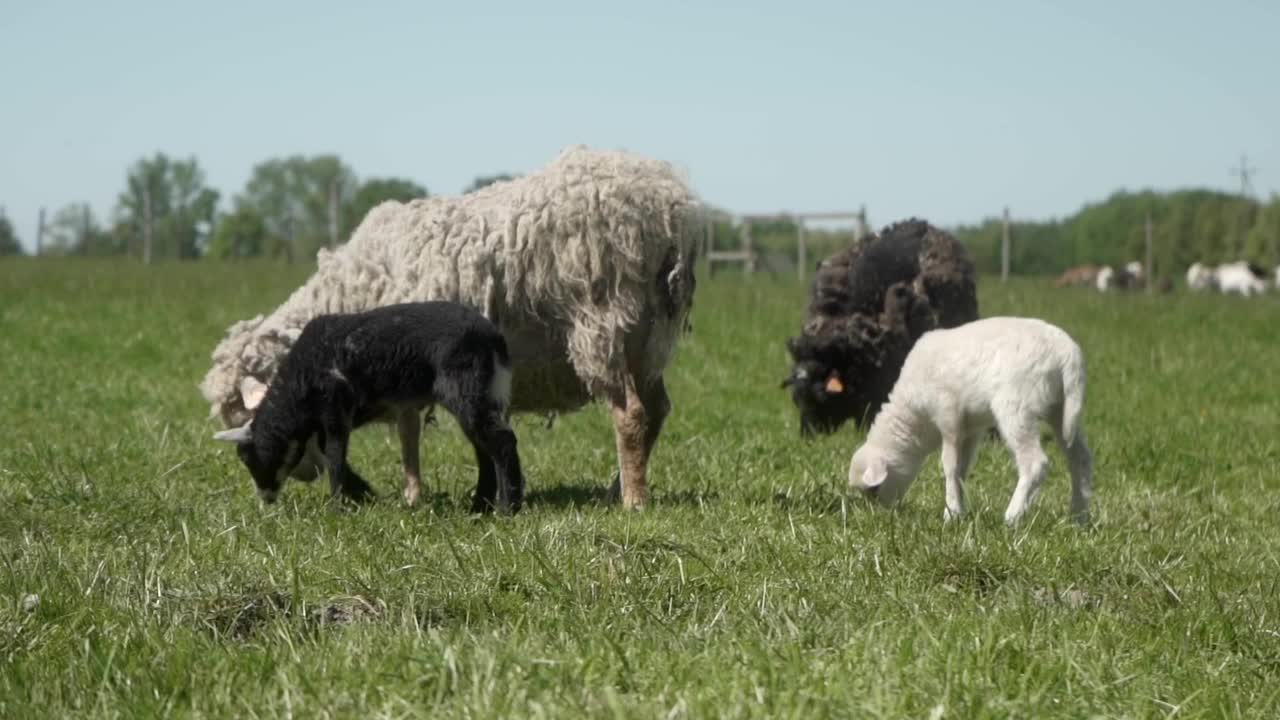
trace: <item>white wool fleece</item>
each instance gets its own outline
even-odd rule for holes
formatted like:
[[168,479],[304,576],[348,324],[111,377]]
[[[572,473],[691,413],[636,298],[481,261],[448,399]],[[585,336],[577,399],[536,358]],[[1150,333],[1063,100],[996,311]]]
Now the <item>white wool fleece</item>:
[[994,425],[1015,457],[1020,477],[1004,518],[1008,524],[1017,523],[1034,499],[1048,469],[1048,460],[1039,442],[1039,422],[1048,422],[1068,459],[1072,478],[1071,512],[1078,522],[1087,522],[1092,480],[1092,459],[1084,437],[1082,418],[1085,389],[1085,366],[1082,351],[1066,332],[1039,319],[994,317],[924,334],[908,355],[899,379],[868,433],[865,444],[854,453],[849,470],[849,484],[889,506],[903,497],[928,455],[941,446],[946,489],[945,519],[950,520],[964,513],[963,481],[981,439]]
[[317,273],[274,312],[232,325],[213,353],[213,365],[200,387],[213,412],[231,427],[249,419],[238,387],[246,375],[267,383],[306,322],[322,313],[349,313],[405,301],[450,300],[473,306],[501,328],[508,341],[513,364],[512,411],[567,411],[622,388],[626,371],[649,379],[659,377],[668,363],[692,303],[696,244],[703,231],[700,206],[680,174],[670,164],[626,152],[596,151],[578,146],[567,149],[545,168],[515,180],[495,184],[466,195],[384,203],[371,210],[344,246],[319,253]]

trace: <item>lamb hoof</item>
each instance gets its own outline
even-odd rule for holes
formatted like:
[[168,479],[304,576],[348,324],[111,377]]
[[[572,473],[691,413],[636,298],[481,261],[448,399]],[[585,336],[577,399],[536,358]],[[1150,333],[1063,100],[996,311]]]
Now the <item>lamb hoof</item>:
[[944,509],[943,518],[944,524],[947,525],[952,524],[958,520],[963,516],[963,511],[953,511],[950,509]]

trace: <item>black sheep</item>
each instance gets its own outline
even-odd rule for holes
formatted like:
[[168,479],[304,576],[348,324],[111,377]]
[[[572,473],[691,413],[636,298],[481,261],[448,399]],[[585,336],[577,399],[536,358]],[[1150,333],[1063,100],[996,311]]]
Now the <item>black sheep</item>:
[[978,318],[974,269],[966,251],[953,236],[916,218],[887,227],[877,236],[863,239],[819,264],[802,334],[786,342],[794,365],[784,384],[801,413],[801,433],[833,432],[849,419],[866,428],[894,385],[906,356],[922,333],[932,329],[954,327]]
[[252,400],[258,410],[249,424],[214,435],[217,439],[236,442],[239,456],[250,472],[262,500],[274,502],[288,473],[300,462],[309,443],[314,439],[324,454],[332,495],[359,501],[372,497],[372,489],[346,462],[350,432],[373,420],[398,422],[406,475],[405,497],[412,503],[418,492],[418,434],[423,410],[438,403],[453,415],[473,445],[480,472],[472,510],[516,512],[522,503],[524,484],[514,434],[507,423],[511,380],[507,343],[497,328],[477,311],[451,301],[391,305],[356,314],[318,316],[306,324],[265,393]]

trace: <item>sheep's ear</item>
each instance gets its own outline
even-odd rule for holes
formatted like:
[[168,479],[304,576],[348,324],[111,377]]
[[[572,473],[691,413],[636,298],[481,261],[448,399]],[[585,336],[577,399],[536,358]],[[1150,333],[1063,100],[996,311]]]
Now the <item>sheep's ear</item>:
[[240,382],[240,391],[242,400],[245,408],[250,411],[255,410],[261,403],[265,395],[268,386],[251,376],[247,376]]
[[242,444],[250,441],[251,437],[250,428],[250,423],[246,423],[245,425],[235,428],[221,431],[214,434],[213,438],[218,441]]
[[883,459],[875,458],[869,462],[862,479],[862,483],[865,488],[875,488],[881,486],[887,479],[888,471],[887,466]]
[[844,392],[845,387],[839,376],[838,372],[833,370],[828,377],[824,386],[825,391],[830,394],[840,394]]

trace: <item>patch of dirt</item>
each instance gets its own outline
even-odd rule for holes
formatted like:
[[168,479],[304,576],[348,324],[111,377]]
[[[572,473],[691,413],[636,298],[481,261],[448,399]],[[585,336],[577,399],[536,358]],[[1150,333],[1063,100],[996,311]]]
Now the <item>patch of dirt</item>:
[[1076,588],[1059,589],[1055,588],[1038,588],[1032,591],[1032,599],[1039,605],[1065,607],[1072,609],[1085,609],[1092,610],[1098,608],[1101,604],[1102,600],[1101,596]]
[[314,609],[308,618],[322,626],[346,626],[357,622],[374,621],[385,615],[386,609],[385,603],[377,599],[358,595],[354,596],[331,599],[329,603]]
[[265,592],[252,592],[212,599],[201,613],[200,624],[218,636],[238,640],[245,640],[254,635],[265,625],[277,618],[287,618],[292,615],[294,603],[291,597],[278,591]]

